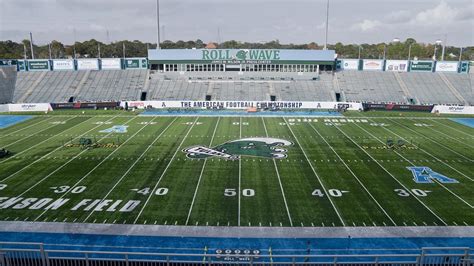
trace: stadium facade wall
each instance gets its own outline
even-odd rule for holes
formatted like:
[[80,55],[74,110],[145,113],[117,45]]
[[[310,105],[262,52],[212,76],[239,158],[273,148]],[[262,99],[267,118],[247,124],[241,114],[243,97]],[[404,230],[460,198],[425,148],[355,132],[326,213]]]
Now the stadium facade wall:
[[211,108],[239,109],[258,108],[263,108],[294,109],[334,109],[345,108],[348,110],[362,110],[363,107],[361,103],[343,102],[310,102],[300,101],[302,102],[294,101],[127,101],[120,103],[120,106],[124,107],[143,109],[149,107],[160,109],[171,108],[184,108],[182,109],[198,108],[202,109]]
[[[330,59],[330,54],[310,54],[311,56],[303,60],[305,53],[318,52],[306,50],[274,50],[278,52],[279,60],[267,60],[264,58],[261,60],[240,60],[233,55],[241,50],[232,49],[220,51],[231,51],[227,54],[226,52],[217,53],[216,60],[213,60],[210,54],[203,57],[202,50],[188,50],[170,49],[165,52],[161,51],[157,55],[155,50],[149,51],[149,58],[128,58],[74,59],[56,59],[50,60],[44,59],[34,60],[12,59],[14,60],[4,59],[0,60],[0,65],[16,65],[18,71],[48,71],[67,70],[71,71],[78,70],[107,70],[130,69],[145,69],[149,68],[151,64],[155,64],[161,62],[165,64],[198,64],[217,63],[242,64],[242,66],[252,65],[287,64],[301,64],[305,63],[318,64],[335,64],[336,70],[383,71],[414,72],[440,72],[463,73],[470,73],[472,68],[472,62],[468,61],[445,61],[417,60],[398,60],[388,59],[384,60],[362,59]],[[230,56],[229,60],[219,59],[226,58]],[[275,51],[273,50],[258,50],[261,51]],[[87,60],[87,66],[83,64]],[[206,60],[209,56],[210,60]]]

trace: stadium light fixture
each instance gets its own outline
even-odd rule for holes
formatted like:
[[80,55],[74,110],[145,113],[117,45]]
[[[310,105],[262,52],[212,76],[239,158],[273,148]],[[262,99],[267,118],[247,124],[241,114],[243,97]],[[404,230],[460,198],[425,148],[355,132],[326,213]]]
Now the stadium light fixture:
[[437,61],[437,46],[442,44],[442,40],[438,39],[435,41],[434,50],[434,55],[433,57],[434,61]]
[[360,61],[361,57],[361,50],[364,48],[360,45],[358,45],[358,58]]
[[160,16],[159,0],[156,0],[156,14],[157,18],[156,16],[157,22],[157,50],[161,49],[160,48],[160,21],[159,14]]
[[326,22],[325,37],[325,41],[324,50],[327,50],[328,40],[328,30],[329,14],[329,0],[327,0],[326,17]]

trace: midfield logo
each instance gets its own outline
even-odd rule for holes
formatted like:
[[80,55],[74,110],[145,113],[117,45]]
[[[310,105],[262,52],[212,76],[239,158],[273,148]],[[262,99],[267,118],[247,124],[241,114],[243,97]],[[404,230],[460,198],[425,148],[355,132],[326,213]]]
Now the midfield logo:
[[433,183],[433,179],[436,179],[438,182],[443,183],[458,183],[458,181],[454,179],[448,177],[444,175],[434,171],[431,168],[427,167],[407,167],[408,170],[412,171],[414,181],[417,183]]
[[188,158],[197,159],[202,159],[214,156],[230,160],[234,160],[238,159],[242,156],[262,157],[267,158],[283,159],[287,157],[287,150],[280,147],[291,146],[291,142],[282,139],[270,138],[246,138],[232,141],[210,148],[203,146],[195,146],[189,147],[183,150],[187,155]]

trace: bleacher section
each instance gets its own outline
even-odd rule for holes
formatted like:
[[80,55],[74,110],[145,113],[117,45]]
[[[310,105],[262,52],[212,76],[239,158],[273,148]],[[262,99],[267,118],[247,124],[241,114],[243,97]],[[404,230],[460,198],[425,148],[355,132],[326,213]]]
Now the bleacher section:
[[109,71],[58,71],[36,72],[19,72],[14,98],[14,102],[68,102],[72,96],[75,101],[80,101],[84,102],[91,101],[108,101],[133,100],[138,97],[143,87],[147,70],[111,70]]
[[277,72],[245,72],[241,75],[237,72],[187,72],[183,74],[176,72],[162,72],[143,70],[63,71],[31,72],[19,72],[13,101],[18,103],[27,102],[66,102],[70,100],[83,102],[94,101],[108,101],[141,100],[142,93],[146,92],[145,100],[205,100],[208,94],[212,100],[237,100],[269,101],[273,95],[277,101],[337,101],[336,97],[341,101],[428,104],[474,104],[472,81],[474,74],[463,74],[400,72],[341,71],[336,73],[322,72],[319,76],[315,73],[305,73],[301,74]]
[[0,67],[0,104],[7,103],[11,103],[12,101],[17,77],[17,73],[15,69],[15,67],[9,66],[2,66],[4,67]]

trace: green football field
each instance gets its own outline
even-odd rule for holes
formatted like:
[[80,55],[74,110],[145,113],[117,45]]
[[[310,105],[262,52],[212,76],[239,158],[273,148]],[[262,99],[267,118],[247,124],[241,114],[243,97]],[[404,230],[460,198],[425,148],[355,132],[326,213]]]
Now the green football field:
[[0,147],[12,152],[11,156],[0,159],[0,220],[53,222],[221,226],[281,226],[286,227],[379,226],[474,225],[474,129],[446,118],[413,116],[408,113],[403,117],[379,115],[365,118],[363,114],[339,118],[221,117],[159,117],[128,115],[117,113],[99,115],[72,113],[64,115],[42,115],[0,130]]

